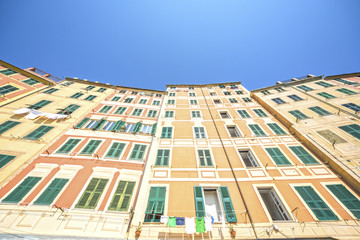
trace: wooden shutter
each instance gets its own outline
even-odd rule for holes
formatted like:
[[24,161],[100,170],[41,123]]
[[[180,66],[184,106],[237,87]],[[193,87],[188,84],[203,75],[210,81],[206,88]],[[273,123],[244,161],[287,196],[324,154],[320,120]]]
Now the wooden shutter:
[[120,211],[127,211],[131,198],[135,184],[135,182],[121,181],[120,180],[119,183],[112,200],[109,206],[109,210]]
[[70,179],[67,179],[55,178],[47,188],[34,203],[36,205],[50,205],[54,200],[60,192],[65,185],[69,180]]
[[134,129],[133,128],[132,133],[139,133],[143,124],[141,122],[137,122],[139,123],[136,123]]
[[200,166],[205,166],[205,163],[204,150],[198,150],[198,153],[200,162]]
[[168,166],[169,157],[170,151],[169,149],[162,149],[158,150],[156,162],[156,164],[154,165],[159,166]]
[[256,136],[260,136],[265,135],[265,133],[260,127],[258,124],[249,124],[249,126],[253,132]]
[[95,208],[109,179],[92,178],[88,186],[80,199],[76,207],[80,208],[84,208],[93,209]]
[[356,124],[352,124],[350,125],[340,126],[339,128],[356,138],[360,140],[360,126]]
[[327,187],[350,211],[351,212],[352,212],[357,219],[360,219],[360,202],[347,188],[340,184],[336,184],[334,185],[327,185]]
[[147,214],[151,214],[153,211],[155,204],[156,200],[155,200],[157,195],[157,191],[158,187],[151,187],[147,206],[145,213]]
[[80,139],[70,139],[55,153],[69,153],[80,141]]
[[31,109],[36,109],[36,110],[41,108],[49,104],[50,102],[51,104],[51,101],[43,100],[42,100],[28,107]]
[[319,164],[317,160],[316,160],[301,146],[290,146],[289,148],[294,152],[301,161],[305,164]]
[[2,168],[4,166],[16,157],[17,156],[8,155],[0,154],[0,168]]
[[166,188],[167,187],[151,187],[147,207],[145,213],[148,214],[156,214],[160,215],[164,213],[165,202]]
[[32,132],[25,136],[24,138],[27,139],[33,140],[37,140],[47,133],[49,131],[55,127],[47,126],[41,126],[39,127]]
[[107,121],[103,118],[95,124],[92,128],[94,130],[99,130],[106,122]]
[[83,127],[90,119],[91,118],[84,118],[84,119],[74,127],[77,129]]
[[4,123],[0,125],[0,134],[4,133],[5,132],[19,124],[20,124],[20,122],[12,121],[8,121],[4,122]]
[[212,166],[212,162],[210,152],[209,150],[204,150],[204,152],[206,160],[206,165],[208,166]]
[[151,132],[151,135],[154,135],[156,132],[157,123],[156,123],[154,124],[153,124]]
[[10,193],[2,202],[5,203],[16,203],[20,202],[31,189],[40,181],[41,177],[28,177]]
[[266,150],[277,165],[289,165],[291,164],[278,148],[266,148]]
[[119,132],[120,132],[122,128],[125,124],[125,122],[120,120],[121,121],[117,121],[114,126],[113,125],[112,131]]
[[195,205],[196,209],[196,217],[201,217],[205,216],[205,207],[203,197],[202,187],[200,186],[194,186]]
[[220,189],[220,191],[222,199],[224,209],[227,221],[230,222],[237,222],[236,214],[235,213],[232,203],[227,186],[221,186]]
[[147,146],[146,145],[136,144],[135,145],[131,154],[130,159],[131,160],[142,160]]
[[119,158],[126,144],[118,142],[114,142],[110,148],[106,155],[106,157],[113,158]]
[[90,140],[90,141],[86,146],[81,152],[80,154],[90,154],[94,153],[94,152],[101,142],[101,140]]
[[274,123],[269,123],[267,124],[276,135],[286,134],[286,133],[278,124]]

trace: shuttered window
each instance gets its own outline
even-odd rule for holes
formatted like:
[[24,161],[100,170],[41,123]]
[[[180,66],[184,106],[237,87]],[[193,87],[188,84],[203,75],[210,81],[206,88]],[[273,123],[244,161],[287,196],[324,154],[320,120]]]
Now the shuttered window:
[[196,213],[196,217],[204,217],[205,215],[205,207],[203,195],[202,187],[198,186],[194,186],[194,193],[195,201]]
[[51,101],[43,100],[40,101],[34,104],[29,106],[30,109],[34,109],[37,110],[49,104],[50,102],[51,104]]
[[237,222],[237,219],[235,213],[230,196],[227,186],[221,186],[220,189],[224,210],[227,221],[228,222]]
[[120,120],[121,121],[117,121],[114,126],[113,125],[112,131],[116,132],[120,132],[123,131],[124,125],[125,127],[125,122]]
[[175,100],[168,100],[168,104],[173,105],[175,104]]
[[70,179],[55,178],[40,196],[34,203],[34,205],[50,205],[61,191],[66,184],[69,180]]
[[8,76],[14,74],[18,73],[10,69],[2,69],[4,70],[0,70],[0,74],[1,73]]
[[237,110],[237,111],[241,118],[250,118],[251,116],[249,114],[246,110]]
[[194,127],[195,138],[198,139],[202,138],[206,138],[204,127]]
[[66,154],[72,151],[75,147],[81,140],[82,139],[70,139],[61,147],[60,148],[56,153],[64,153]]
[[210,150],[206,150],[208,149],[204,150],[198,150],[198,154],[199,158],[200,166],[213,166],[213,165],[211,157]]
[[40,138],[48,132],[54,128],[55,127],[50,126],[46,126],[44,125],[42,126],[41,126],[36,129],[24,137],[24,139],[34,140],[38,140]]
[[155,118],[157,114],[157,111],[155,110],[149,110],[147,116],[148,117]]
[[324,87],[330,87],[335,85],[333,85],[323,81],[319,81],[314,83]]
[[336,97],[328,93],[324,92],[321,92],[316,94],[327,99],[331,99],[336,98]]
[[95,124],[91,127],[91,129],[96,130],[100,130],[103,125],[108,121],[103,118],[101,119]]
[[166,187],[151,187],[150,190],[149,197],[145,213],[145,222],[160,222],[160,216],[164,214],[165,202],[166,191]]
[[338,220],[338,218],[328,206],[314,190],[311,186],[296,186],[295,188],[311,210],[319,220]]
[[336,89],[336,91],[338,91],[342,93],[344,93],[348,95],[352,95],[357,94],[357,92],[344,88],[339,88],[341,89]]
[[141,100],[137,103],[142,104],[146,104],[148,100],[146,99],[139,99]]
[[200,111],[191,111],[191,117],[194,118],[200,118],[201,116],[201,115]]
[[156,161],[155,165],[158,166],[168,166],[169,162],[169,160],[170,150],[168,149],[159,149],[157,153]]
[[106,105],[102,107],[99,111],[101,113],[107,113],[111,110],[113,106]]
[[256,137],[257,136],[266,136],[266,134],[261,128],[258,124],[250,124],[248,125]]
[[267,124],[273,132],[277,135],[281,135],[288,134],[276,123],[267,123]]
[[127,108],[125,107],[118,107],[114,113],[115,114],[123,114]]
[[101,140],[90,140],[88,144],[84,147],[80,153],[80,154],[85,155],[92,155],[100,144],[101,142]]
[[144,109],[135,108],[132,113],[133,116],[140,116],[142,114],[143,110]]
[[0,154],[0,170],[3,167],[16,157],[17,156],[8,155]]
[[39,83],[40,83],[40,82],[34,79],[30,78],[28,79],[26,79],[21,82],[23,82],[31,86],[36,84]]
[[135,184],[135,182],[124,181],[120,180],[113,197],[109,206],[108,210],[115,211],[128,211],[129,206],[134,188]]
[[106,88],[100,88],[96,91],[99,92],[103,92],[107,90]]
[[314,89],[312,88],[311,88],[305,85],[302,85],[298,86],[298,88],[306,92],[306,91],[310,91]]
[[277,165],[291,165],[291,164],[282,152],[281,152],[279,148],[266,148],[266,150],[271,157]]
[[21,201],[29,192],[41,179],[41,177],[27,177],[27,178],[23,180],[23,182],[14,189],[2,202],[3,203],[17,203]]
[[7,121],[1,124],[0,125],[0,134],[1,134],[20,124],[20,122],[12,121]]
[[126,98],[124,101],[124,103],[131,103],[133,100],[133,98]]
[[346,208],[348,208],[353,214],[357,219],[360,219],[360,202],[347,188],[340,184],[336,184],[332,185],[327,185],[327,188],[344,204]]
[[53,88],[51,88],[47,90],[42,93],[51,94],[59,90],[60,89]]
[[246,97],[247,98],[243,98],[241,99],[245,102],[252,102],[252,100],[250,98]]
[[305,164],[319,164],[319,162],[313,157],[310,154],[306,149],[301,146],[290,146],[289,148],[293,151],[298,158]]
[[356,138],[360,140],[360,126],[356,124],[352,124],[350,125],[340,126],[339,128],[344,131]]
[[292,110],[294,111],[289,111],[289,113],[295,117],[295,118],[300,120],[302,119],[306,119],[310,118],[298,110]]
[[101,196],[108,181],[108,179],[94,178],[90,180],[90,182],[82,196],[79,201],[76,205],[75,207],[78,208],[95,209]]
[[19,88],[13,86],[8,84],[9,85],[7,85],[0,87],[0,95],[4,95],[15,91],[19,90]]
[[119,96],[115,96],[110,100],[113,101],[118,101],[122,98]]
[[77,129],[83,127],[90,119],[91,118],[85,118],[74,127]]
[[228,99],[230,103],[236,103],[239,101],[235,98],[230,98]]
[[161,138],[172,138],[172,129],[174,128],[170,127],[163,127],[162,129]]
[[145,152],[145,151],[147,147],[146,145],[136,144],[135,144],[131,154],[130,156],[130,160],[143,160],[143,159]]
[[193,105],[197,105],[198,103],[198,101],[196,100],[190,100],[190,104]]
[[138,123],[137,122],[132,130],[132,133],[139,133],[142,127],[143,123],[139,122]]
[[261,109],[253,109],[253,110],[256,114],[257,116],[262,117],[267,117],[268,115]]
[[83,95],[85,94],[81,93],[75,93],[75,94],[71,96],[71,98],[75,98],[76,99],[82,96]]
[[359,105],[352,103],[345,103],[347,104],[342,104],[342,106],[344,106],[356,112],[360,111],[360,105]]
[[324,109],[318,106],[313,106],[315,107],[310,107],[309,109],[316,113],[320,116],[332,115],[331,114],[331,113]]
[[151,135],[154,135],[156,132],[157,127],[157,123],[156,123],[152,125]]
[[58,114],[62,114],[69,115],[76,111],[79,107],[80,109],[80,106],[75,104],[71,104],[69,105],[62,110],[58,112]]
[[153,105],[160,105],[160,101],[156,100],[154,100],[152,104]]
[[87,90],[91,90],[95,88],[94,86],[90,86],[86,87]]
[[295,101],[300,101],[304,99],[294,94],[292,95],[288,95],[289,98]]
[[87,96],[84,100],[89,101],[95,100],[94,99],[98,96],[92,95]]
[[125,143],[115,142],[111,145],[111,146],[107,153],[105,157],[110,158],[112,158],[119,159],[121,154],[124,149],[126,145]]
[[277,104],[282,104],[287,103],[285,101],[280,98],[275,98],[271,99],[273,101]]

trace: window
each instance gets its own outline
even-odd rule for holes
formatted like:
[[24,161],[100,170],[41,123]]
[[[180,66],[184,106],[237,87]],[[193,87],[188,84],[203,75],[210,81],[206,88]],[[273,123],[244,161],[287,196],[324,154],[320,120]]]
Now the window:
[[135,184],[135,182],[126,181],[120,180],[113,197],[109,206],[108,210],[113,211],[128,211],[128,209],[131,199]]
[[56,178],[55,178],[45,190],[37,199],[34,203],[34,205],[50,205],[55,199],[69,180],[70,179]]
[[127,131],[125,132],[129,132],[133,131],[134,127],[135,129],[135,125],[131,123],[127,123],[126,126],[125,130]]
[[299,101],[304,100],[304,99],[294,94],[292,95],[288,95],[289,98],[295,101]]
[[332,185],[328,185],[326,187],[344,204],[346,208],[348,208],[357,219],[360,219],[360,201],[344,186],[340,184],[334,184]]
[[146,145],[139,144],[135,144],[129,159],[132,160],[138,160],[142,161],[145,154],[145,151],[147,147]]
[[191,117],[194,118],[201,118],[201,112],[199,111],[191,111]]
[[124,103],[131,103],[133,100],[133,98],[126,98],[124,101]]
[[306,149],[301,146],[290,146],[289,148],[293,151],[296,156],[306,165],[307,164],[319,164],[319,162],[311,155],[310,154]]
[[251,130],[254,134],[254,135],[258,137],[261,136],[266,136],[266,134],[261,128],[258,124],[250,124],[248,125]]
[[231,117],[230,116],[228,112],[226,111],[222,112],[219,112],[222,119],[226,119]]
[[119,93],[126,93],[128,91],[124,90],[120,90]]
[[135,108],[132,113],[132,116],[140,116],[142,113],[143,109]]
[[197,100],[190,100],[190,104],[193,105],[197,105],[198,104]]
[[[222,222],[223,218],[222,214],[224,209],[225,217],[228,222],[237,222],[237,220],[228,189],[227,186],[221,186],[218,188],[203,188],[200,186],[194,186],[194,190],[196,213],[196,217],[210,216],[214,216],[214,222]],[[221,204],[219,197],[219,191],[221,196],[223,207],[222,211]]]
[[44,126],[41,126],[36,129],[24,137],[24,139],[34,140],[38,140],[39,139],[48,132],[55,127],[48,126],[42,125]]
[[69,115],[76,111],[76,110],[81,107],[79,105],[71,104],[69,105],[60,111],[59,110],[58,114],[62,114]]
[[247,98],[243,98],[241,99],[245,102],[252,102],[252,100],[250,98],[246,97]]
[[216,96],[216,93],[214,92],[210,92],[210,96]]
[[47,90],[42,93],[51,94],[59,90],[60,89],[53,88],[51,88]]
[[204,127],[194,127],[195,138],[197,139],[206,138]]
[[41,177],[28,177],[22,181],[4,200],[2,200],[2,203],[17,203],[21,201],[30,191],[41,179]]
[[268,115],[261,109],[253,109],[253,110],[258,117],[268,117]]
[[289,215],[281,201],[273,188],[269,187],[270,188],[258,188],[258,190],[263,201],[273,221],[284,221],[291,220],[291,219]]
[[344,106],[350,109],[355,111],[356,112],[360,111],[360,106],[356,104],[352,103],[345,103],[347,104],[342,104],[342,106]]
[[79,154],[84,155],[92,155],[101,143],[101,140],[90,140],[88,143],[82,150]]
[[277,166],[278,165],[291,165],[291,164],[285,156],[280,150],[281,149],[274,147],[276,148],[265,148],[268,153],[271,157]]
[[319,81],[314,83],[324,87],[329,87],[333,86],[333,85],[323,81]]
[[99,122],[95,120],[91,120],[86,126],[85,128],[88,129],[93,129],[91,128],[97,124]]
[[355,85],[358,83],[350,81],[342,79],[333,79],[336,81],[349,85]]
[[335,143],[337,144],[344,143],[348,142],[333,132],[329,130],[322,130],[320,131],[316,131],[316,133],[317,133],[329,142],[329,143],[333,144]]
[[30,78],[28,79],[26,79],[21,82],[23,82],[31,86],[32,85],[36,85],[34,84],[40,83],[40,82],[34,79]]
[[4,95],[18,90],[20,89],[11,85],[7,84],[8,85],[5,85],[1,87],[0,88],[0,95]]
[[342,93],[344,93],[348,95],[352,95],[357,94],[357,92],[344,88],[339,88],[341,89],[336,89],[336,91],[338,91]]
[[65,81],[67,82],[62,82],[61,85],[65,86],[69,86],[73,84],[75,82],[69,81]]
[[227,91],[222,92],[225,94],[223,95],[231,95],[231,92]]
[[211,157],[210,152],[210,150],[206,150],[208,149],[204,150],[198,150],[198,153],[200,166],[213,166]]
[[15,158],[17,156],[8,155],[0,154],[0,170],[3,167]]
[[279,92],[282,92],[286,90],[281,87],[275,87],[274,89]]
[[176,96],[176,93],[169,93],[169,96],[172,97]]
[[280,98],[275,98],[271,99],[273,101],[277,104],[282,104],[287,103],[285,101]]
[[104,92],[108,89],[104,88],[100,88],[96,91],[99,92]]
[[314,190],[311,186],[296,186],[295,188],[296,190],[311,210],[319,220],[338,220],[338,218],[333,212],[321,198]]
[[249,150],[240,150],[238,151],[240,155],[240,156],[244,163],[246,167],[258,167],[259,165],[257,161],[253,155]]
[[168,100],[168,104],[172,105],[175,104],[175,100]]
[[240,91],[235,91],[236,94],[241,95],[243,94],[243,91],[238,90]]
[[236,98],[230,98],[228,99],[230,103],[237,103],[238,102]]
[[268,95],[271,94],[268,90],[264,90],[260,92],[264,94],[264,95]]
[[154,125],[143,125],[143,127],[141,131],[143,132],[141,133],[147,134],[151,134],[153,126]]
[[108,179],[96,178],[92,178],[86,189],[78,202],[75,207],[77,208],[94,209],[95,209],[100,198],[104,190],[106,185],[107,185]]
[[197,95],[195,93],[191,92],[189,94],[190,97],[195,97]]
[[71,98],[75,98],[76,99],[82,96],[83,95],[85,94],[81,93],[75,93],[75,94],[71,96]]
[[160,218],[164,213],[165,201],[166,191],[166,187],[151,187],[149,193],[149,197],[147,205],[145,212],[145,217],[144,222],[160,222]]
[[43,100],[40,101],[34,104],[29,106],[30,109],[34,109],[37,110],[49,104],[50,102],[51,104],[51,101]]
[[146,99],[140,99],[139,104],[146,104],[148,100]]
[[0,134],[1,134],[20,124],[20,122],[12,121],[7,121],[1,124],[0,125]]
[[159,149],[157,153],[156,161],[155,166],[168,166],[169,162],[169,160],[170,150],[168,149]]
[[157,114],[157,111],[155,110],[149,110],[147,116],[148,117],[155,118]]
[[98,96],[92,95],[87,96],[84,100],[89,101],[95,100],[94,99]]
[[124,113],[127,108],[125,107],[118,107],[114,113],[115,114],[124,114]]
[[116,102],[120,100],[122,98],[119,96],[114,96],[111,100],[111,101],[115,101]]
[[136,91],[132,91],[131,94],[133,95],[137,95],[139,93]]
[[195,88],[193,87],[188,87],[189,90],[193,90]]
[[320,107],[316,106],[314,107],[313,107],[308,108],[320,116],[332,115],[331,114],[331,113],[324,109]]
[[18,73],[10,69],[2,69],[4,70],[0,70],[0,74],[1,73],[8,76],[14,74]]
[[65,144],[62,145],[56,153],[60,153],[67,154],[72,151],[75,147],[81,140],[82,139],[68,139]]
[[276,123],[267,123],[267,124],[272,131],[277,135],[281,135],[288,134]]
[[174,128],[170,127],[163,127],[162,129],[161,138],[172,138],[172,129]]
[[85,88],[87,89],[85,90],[91,90],[95,88],[94,86],[89,86]]
[[317,95],[321,96],[327,99],[331,99],[336,98],[336,97],[332,95],[325,92],[319,92],[321,93],[317,93]]
[[310,118],[298,110],[292,110],[294,111],[289,111],[289,113],[295,117],[295,118],[300,120],[305,119],[306,119]]
[[155,94],[155,97],[162,97],[162,94]]
[[165,111],[165,118],[173,118],[174,116],[174,111]]
[[153,105],[160,105],[160,101],[156,100],[154,100],[152,104]]
[[104,126],[102,130],[109,131],[111,131],[115,125],[116,123],[117,122],[107,121]]
[[339,128],[344,131],[356,138],[360,140],[360,126],[356,124],[352,124],[350,125],[340,126]]
[[107,113],[114,107],[109,105],[108,105],[104,105],[99,111],[99,113]]
[[311,88],[305,85],[302,85],[298,86],[298,88],[306,92],[306,91],[310,91],[314,89],[312,88]]
[[215,99],[213,100],[214,104],[221,104],[221,101],[219,99]]
[[230,135],[230,137],[241,137],[241,135],[237,128],[234,126],[226,126],[227,129]]
[[219,84],[219,88],[225,88],[225,85],[221,84],[220,86]]
[[245,110],[237,110],[237,111],[241,118],[250,118],[250,117],[249,113]]
[[108,158],[119,159],[126,145],[125,143],[115,142],[113,142],[110,148],[106,154],[105,157]]

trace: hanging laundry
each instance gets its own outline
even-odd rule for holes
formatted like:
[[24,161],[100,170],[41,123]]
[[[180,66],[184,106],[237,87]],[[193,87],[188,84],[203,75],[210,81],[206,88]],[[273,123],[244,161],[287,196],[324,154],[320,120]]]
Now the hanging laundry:
[[186,217],[185,220],[185,232],[189,234],[192,234],[196,232],[195,223],[194,218],[190,218]]
[[62,119],[68,117],[68,115],[61,114],[57,114],[57,119]]
[[201,233],[205,232],[205,228],[204,217],[197,217],[196,220],[196,232]]
[[160,222],[163,223],[165,223],[165,225],[168,221],[168,217],[166,216],[161,216],[160,218]]
[[214,224],[214,218],[215,217],[211,216],[212,224]]
[[171,227],[176,227],[176,217],[168,217],[168,226]]
[[205,220],[205,227],[206,231],[212,231],[212,217],[205,217],[204,222]]
[[28,108],[22,108],[18,109],[12,112],[15,114],[23,114],[28,113],[32,110]]
[[50,113],[46,113],[44,116],[50,119],[57,119],[59,115],[57,114]]
[[40,116],[44,115],[44,113],[40,111],[34,110],[32,111],[27,115],[24,117],[27,119],[35,119]]
[[185,218],[183,217],[176,217],[176,225],[185,225]]

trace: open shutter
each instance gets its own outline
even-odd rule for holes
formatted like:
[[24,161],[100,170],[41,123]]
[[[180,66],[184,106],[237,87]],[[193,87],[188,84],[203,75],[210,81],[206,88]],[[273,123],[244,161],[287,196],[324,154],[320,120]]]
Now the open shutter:
[[83,127],[90,119],[91,118],[84,118],[84,119],[74,127],[77,129]]
[[134,129],[133,128],[132,133],[139,133],[143,124],[141,122],[137,122],[139,123],[136,123]]
[[203,197],[202,187],[198,186],[194,186],[195,205],[196,209],[196,217],[201,217],[205,216],[205,207]]
[[232,203],[227,186],[221,186],[220,189],[220,191],[222,199],[224,209],[227,221],[230,223],[231,222],[237,222],[236,214],[235,213]]
[[65,179],[55,178],[47,188],[34,203],[36,205],[50,205],[54,200],[68,181],[68,179]]
[[154,135],[156,133],[157,123],[156,123],[154,124],[153,124],[151,132],[151,135]]
[[106,122],[107,121],[103,118],[95,124],[92,128],[94,130],[99,130]]
[[157,195],[157,191],[158,187],[151,187],[147,206],[145,213],[147,214],[151,214],[153,211],[155,204],[156,199],[155,201],[155,199]]
[[357,219],[360,219],[360,201],[347,189],[342,185],[341,184],[338,184],[334,185],[327,185],[327,189],[328,187],[332,193],[352,212]]
[[157,214],[163,214],[165,203],[165,201],[166,187],[158,187],[157,192],[156,200],[156,204],[154,213]]
[[121,121],[117,121],[112,129],[112,131],[119,132],[120,132],[122,128],[125,124],[125,122],[120,120]]
[[2,202],[5,203],[16,203],[20,202],[31,189],[40,181],[41,177],[28,177],[10,193]]

